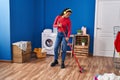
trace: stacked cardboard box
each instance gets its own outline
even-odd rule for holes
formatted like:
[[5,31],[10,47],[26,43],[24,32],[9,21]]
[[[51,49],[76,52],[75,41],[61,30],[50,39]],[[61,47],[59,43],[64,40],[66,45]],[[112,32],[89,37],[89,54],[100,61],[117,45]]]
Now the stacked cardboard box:
[[[19,42],[13,43],[12,47],[13,55],[13,62],[21,63],[29,61],[31,56],[31,50],[32,52],[31,46],[31,42],[29,41],[24,41],[20,42],[22,41]],[[24,46],[25,48],[26,49],[22,49]],[[22,47],[19,46],[23,45],[22,46]],[[17,43],[17,45],[15,44]],[[26,46],[27,47],[25,47],[25,46]]]

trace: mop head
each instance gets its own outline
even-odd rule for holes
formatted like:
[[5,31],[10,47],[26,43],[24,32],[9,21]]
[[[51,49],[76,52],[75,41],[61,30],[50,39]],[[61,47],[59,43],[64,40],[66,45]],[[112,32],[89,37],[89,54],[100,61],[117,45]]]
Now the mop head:
[[86,72],[85,71],[82,67],[80,70],[80,73]]

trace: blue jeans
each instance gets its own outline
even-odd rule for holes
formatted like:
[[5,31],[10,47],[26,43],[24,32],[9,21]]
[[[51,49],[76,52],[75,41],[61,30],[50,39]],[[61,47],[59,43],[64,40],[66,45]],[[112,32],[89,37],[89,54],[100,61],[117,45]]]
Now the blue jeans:
[[[62,47],[62,61],[64,61],[66,56],[67,44],[67,40],[66,42],[65,36],[63,32],[58,32],[57,35],[54,48],[54,55],[55,53],[54,59],[57,60],[58,58],[58,50],[61,44]],[[61,43],[61,41],[62,42],[62,46]]]

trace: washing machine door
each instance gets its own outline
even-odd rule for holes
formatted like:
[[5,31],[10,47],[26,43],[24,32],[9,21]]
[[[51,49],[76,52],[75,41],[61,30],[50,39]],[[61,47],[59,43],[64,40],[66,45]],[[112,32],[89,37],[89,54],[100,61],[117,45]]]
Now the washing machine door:
[[52,50],[54,47],[54,42],[55,42],[53,38],[51,37],[46,37],[48,38],[44,39],[44,43],[43,44],[45,49],[50,50]]

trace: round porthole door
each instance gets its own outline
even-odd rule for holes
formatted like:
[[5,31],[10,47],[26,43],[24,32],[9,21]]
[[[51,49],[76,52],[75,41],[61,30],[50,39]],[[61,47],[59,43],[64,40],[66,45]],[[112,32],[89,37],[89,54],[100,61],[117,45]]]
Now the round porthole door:
[[49,50],[53,49],[54,45],[53,47],[53,39],[52,38],[48,38],[44,40],[44,47]]

